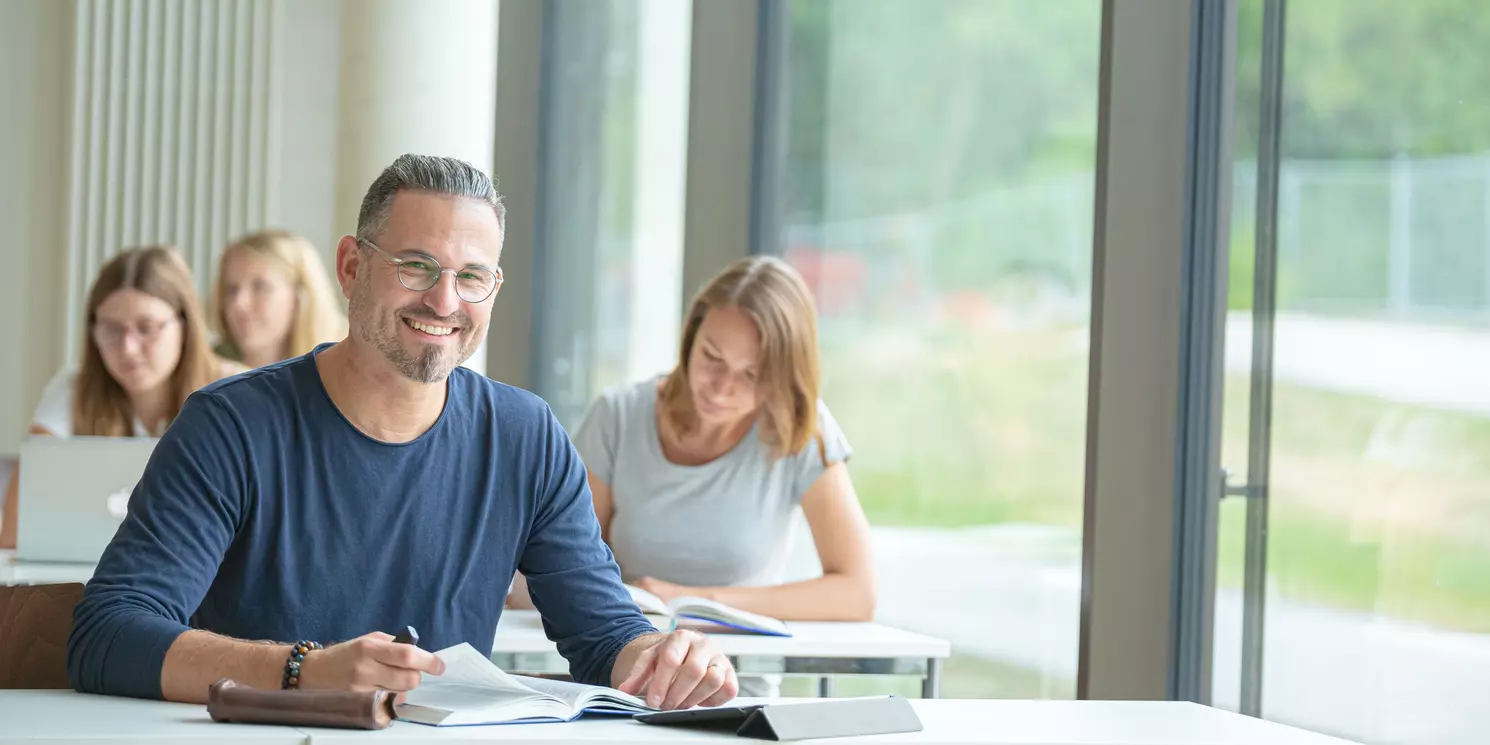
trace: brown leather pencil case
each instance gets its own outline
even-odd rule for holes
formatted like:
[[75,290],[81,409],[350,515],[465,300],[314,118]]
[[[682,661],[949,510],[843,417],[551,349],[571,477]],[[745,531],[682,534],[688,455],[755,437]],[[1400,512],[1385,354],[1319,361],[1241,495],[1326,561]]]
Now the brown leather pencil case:
[[239,684],[230,679],[221,679],[209,688],[208,712],[215,722],[229,722],[359,729],[384,729],[395,719],[393,708],[395,694],[388,691],[358,692],[284,690],[261,690]]

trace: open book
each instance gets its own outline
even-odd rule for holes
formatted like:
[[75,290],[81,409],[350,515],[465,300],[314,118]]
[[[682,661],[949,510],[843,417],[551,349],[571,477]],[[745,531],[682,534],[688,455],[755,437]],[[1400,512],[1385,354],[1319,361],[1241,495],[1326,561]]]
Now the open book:
[[423,674],[419,686],[409,693],[405,703],[395,707],[400,720],[435,726],[452,726],[572,721],[585,713],[624,715],[656,711],[640,699],[611,688],[509,674],[499,668],[469,644],[464,643],[435,652],[446,664],[445,674],[438,676]]
[[657,595],[630,585],[626,586],[632,598],[644,615],[651,616],[654,626],[665,631],[676,621],[676,626],[706,632],[736,632],[787,637],[792,635],[786,624],[779,620],[702,598],[689,596],[676,598],[671,603],[664,603]]

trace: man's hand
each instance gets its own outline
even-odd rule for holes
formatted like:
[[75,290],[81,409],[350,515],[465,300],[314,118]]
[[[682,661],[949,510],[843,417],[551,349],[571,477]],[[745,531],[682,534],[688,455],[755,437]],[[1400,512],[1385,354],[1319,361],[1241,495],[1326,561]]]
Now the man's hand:
[[[717,706],[732,700],[739,693],[736,673],[727,657],[715,650],[706,637],[691,630],[677,630],[665,635],[652,635],[641,637],[627,645],[617,659],[617,667],[611,678],[625,676],[616,687],[623,692],[640,696],[644,690],[648,705],[665,710],[692,708],[699,705]],[[622,667],[629,660],[629,667]]]
[[301,667],[300,689],[326,689],[346,691],[368,691],[380,689],[404,693],[414,689],[420,682],[422,672],[439,675],[444,673],[444,663],[436,656],[411,644],[395,643],[393,636],[380,632],[374,632],[306,655]]

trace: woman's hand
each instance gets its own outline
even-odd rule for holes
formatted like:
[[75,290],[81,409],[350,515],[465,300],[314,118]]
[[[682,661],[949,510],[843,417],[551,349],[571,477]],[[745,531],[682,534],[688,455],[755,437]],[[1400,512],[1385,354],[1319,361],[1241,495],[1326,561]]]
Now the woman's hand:
[[695,588],[668,582],[650,577],[643,577],[635,582],[635,586],[655,595],[665,603],[669,603],[676,598],[684,596],[700,596],[699,588]]

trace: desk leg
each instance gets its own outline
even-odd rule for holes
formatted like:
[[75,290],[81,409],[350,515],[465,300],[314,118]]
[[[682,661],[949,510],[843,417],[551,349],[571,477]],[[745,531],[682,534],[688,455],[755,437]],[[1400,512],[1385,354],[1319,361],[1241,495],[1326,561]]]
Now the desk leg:
[[936,658],[928,658],[926,676],[923,680],[922,698],[939,698],[940,688],[943,660]]
[[820,698],[833,698],[835,693],[835,679],[830,676],[821,676],[818,681],[819,695]]

